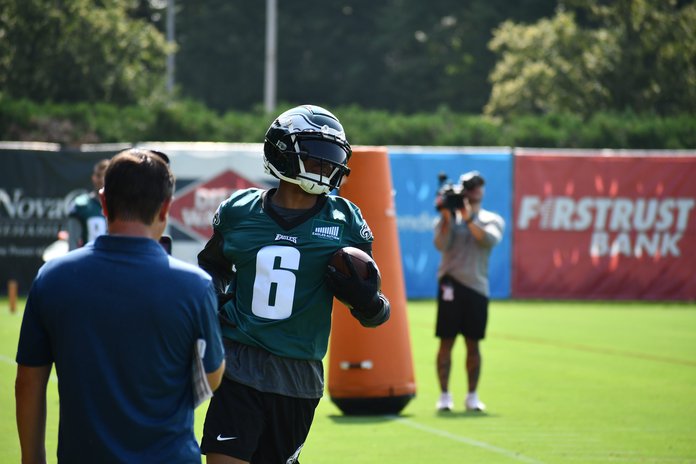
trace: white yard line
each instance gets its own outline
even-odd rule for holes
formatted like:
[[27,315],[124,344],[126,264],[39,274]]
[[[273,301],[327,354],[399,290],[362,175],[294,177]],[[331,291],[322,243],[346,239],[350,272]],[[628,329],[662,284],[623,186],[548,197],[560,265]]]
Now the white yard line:
[[534,464],[543,464],[542,461],[527,457],[519,453],[466,437],[454,434],[449,432],[421,424],[415,421],[397,416],[386,416],[390,419],[394,420],[399,423],[428,433],[446,438],[455,441],[486,450],[509,458],[516,461]]

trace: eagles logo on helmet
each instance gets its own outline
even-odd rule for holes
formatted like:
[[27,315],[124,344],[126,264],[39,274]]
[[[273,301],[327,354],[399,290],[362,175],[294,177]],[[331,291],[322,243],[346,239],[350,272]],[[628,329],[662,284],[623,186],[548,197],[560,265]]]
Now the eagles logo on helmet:
[[326,194],[339,186],[342,178],[350,173],[347,163],[352,153],[351,147],[346,139],[344,129],[336,117],[326,109],[312,105],[304,105],[290,109],[277,117],[266,132],[264,147],[264,165],[267,172],[279,179],[299,185],[305,192],[312,194]]

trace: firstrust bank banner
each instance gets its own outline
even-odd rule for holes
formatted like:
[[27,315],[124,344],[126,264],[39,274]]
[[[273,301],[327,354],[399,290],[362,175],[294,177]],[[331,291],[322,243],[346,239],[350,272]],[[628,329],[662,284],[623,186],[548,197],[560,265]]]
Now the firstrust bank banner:
[[517,150],[515,159],[514,232],[513,261],[513,297],[526,298],[628,299],[681,300],[696,299],[696,157],[696,153],[617,152]]

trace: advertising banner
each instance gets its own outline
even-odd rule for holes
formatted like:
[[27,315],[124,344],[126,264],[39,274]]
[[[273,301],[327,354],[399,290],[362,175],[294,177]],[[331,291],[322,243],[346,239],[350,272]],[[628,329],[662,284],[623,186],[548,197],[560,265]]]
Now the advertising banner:
[[692,300],[696,298],[696,165],[696,152],[558,151],[518,150],[515,157],[515,218],[512,296],[516,298],[534,298]]
[[212,220],[217,207],[236,190],[250,187],[267,188],[277,185],[277,181],[271,176],[265,173],[263,163],[263,144],[240,144],[201,142],[196,143],[156,142],[139,143],[138,148],[148,148],[160,150],[170,157],[172,170],[176,177],[176,189],[170,212],[167,232],[173,238],[172,255],[193,264],[197,264],[197,256],[212,235]]
[[[5,143],[0,145],[0,295],[6,292],[6,282],[11,279],[17,280],[20,294],[26,294],[37,271],[43,263],[42,256],[45,249],[57,240],[59,231],[64,228],[70,206],[75,197],[92,190],[90,178],[94,164],[104,158],[109,158],[129,145],[96,145],[78,150],[61,150],[56,144]],[[139,143],[136,147],[157,149],[169,155],[173,172],[177,178],[175,195],[171,208],[167,233],[173,237],[173,255],[195,264],[196,257],[212,234],[212,218],[217,206],[235,190],[255,186],[266,188],[276,183],[273,178],[263,172],[262,144],[189,143],[148,143]]]
[[20,294],[26,294],[37,271],[43,263],[42,256],[45,248],[58,239],[58,233],[65,224],[70,205],[77,196],[93,189],[90,179],[94,164],[101,159],[112,157],[113,151],[98,152],[60,151],[58,145],[25,143],[12,144],[4,143],[0,147],[0,293],[5,294],[8,280],[17,280]]
[[496,212],[504,219],[506,224],[503,240],[493,249],[489,264],[490,289],[492,298],[506,298],[510,296],[512,193],[512,160],[511,149],[504,147],[478,148],[430,147],[388,147],[394,189],[398,228],[407,298],[435,298],[437,293],[437,271],[440,260],[440,254],[433,244],[435,222],[439,214],[434,207],[435,196],[441,185],[437,175],[444,172],[451,182],[458,183],[460,175],[471,170],[479,170],[486,182],[483,208]]

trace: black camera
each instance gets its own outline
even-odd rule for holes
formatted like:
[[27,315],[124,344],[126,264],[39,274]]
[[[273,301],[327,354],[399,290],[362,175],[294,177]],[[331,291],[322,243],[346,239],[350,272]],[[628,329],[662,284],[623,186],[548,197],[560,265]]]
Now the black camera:
[[478,171],[470,171],[461,176],[459,185],[451,183],[445,173],[440,173],[438,176],[440,187],[438,191],[438,196],[442,198],[442,202],[436,206],[436,210],[448,209],[452,211],[463,208],[465,199],[469,191],[484,185],[484,180]]
[[465,193],[463,187],[460,185],[456,185],[450,182],[446,174],[440,173],[438,176],[440,187],[437,194],[442,200],[436,204],[436,210],[448,209],[453,211],[457,209],[461,209],[464,205],[464,201]]

